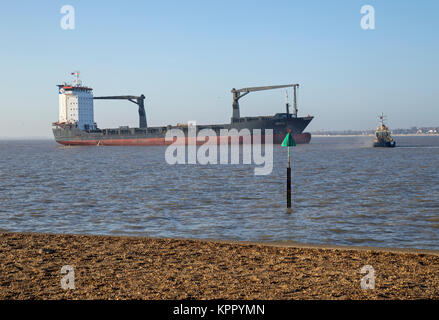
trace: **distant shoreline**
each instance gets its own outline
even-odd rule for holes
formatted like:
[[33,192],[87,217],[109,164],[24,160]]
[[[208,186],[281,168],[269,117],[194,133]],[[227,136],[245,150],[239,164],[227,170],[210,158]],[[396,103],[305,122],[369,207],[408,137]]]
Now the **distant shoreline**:
[[[328,134],[330,135],[312,134],[311,132],[312,137],[374,137],[374,134],[345,134],[347,135],[339,134]],[[391,135],[395,137],[402,136],[411,136],[428,137],[432,136],[435,137],[439,137],[439,134],[393,134]]]
[[[0,137],[0,141],[52,141],[56,141],[51,137]],[[315,134],[311,133],[312,137],[374,137],[374,134],[327,134],[329,135]],[[408,136],[429,137],[439,137],[439,133],[437,134],[429,134],[425,133],[423,134],[393,134],[391,135],[395,137],[402,136]]]
[[39,141],[43,140],[48,141],[46,140],[51,140],[56,141],[52,138],[54,137],[0,137],[0,141],[24,141],[35,140],[39,140]]

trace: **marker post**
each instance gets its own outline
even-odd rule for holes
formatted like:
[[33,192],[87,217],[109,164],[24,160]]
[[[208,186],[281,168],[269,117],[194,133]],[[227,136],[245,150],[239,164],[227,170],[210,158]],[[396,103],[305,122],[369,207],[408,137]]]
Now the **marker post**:
[[288,147],[288,152],[287,173],[287,208],[291,208],[291,175],[290,154],[290,147],[292,147],[296,146],[296,144],[290,132],[288,132],[284,140],[281,145],[281,146],[286,147]]

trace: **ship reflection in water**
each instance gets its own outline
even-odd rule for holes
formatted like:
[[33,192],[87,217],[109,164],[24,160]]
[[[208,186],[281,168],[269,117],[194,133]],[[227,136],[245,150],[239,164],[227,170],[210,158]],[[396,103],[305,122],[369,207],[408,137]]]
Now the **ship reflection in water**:
[[168,165],[164,158],[166,147],[63,147],[52,141],[0,141],[0,230],[17,231],[122,235],[274,241],[283,240],[311,243],[396,247],[439,248],[439,173],[437,169],[439,154],[439,137],[398,137],[398,149],[374,149],[369,137],[314,137],[310,144],[298,146],[292,150],[293,201],[291,214],[285,210],[285,171],[286,149],[274,146],[274,168],[271,175],[255,177],[253,165]]

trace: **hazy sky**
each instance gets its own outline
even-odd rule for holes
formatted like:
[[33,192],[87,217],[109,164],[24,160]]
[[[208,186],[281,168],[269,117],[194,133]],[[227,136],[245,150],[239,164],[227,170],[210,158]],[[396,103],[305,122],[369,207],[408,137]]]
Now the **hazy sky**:
[[[83,83],[92,87],[95,95],[146,94],[148,125],[165,125],[194,120],[200,123],[227,123],[232,115],[232,88],[291,83],[299,83],[299,114],[316,116],[307,130],[370,129],[376,127],[379,112],[388,114],[390,128],[420,126],[439,126],[439,62],[439,1],[366,0],[326,1],[239,1],[3,1],[0,10],[0,91],[0,137],[25,136],[51,136],[51,123],[58,119],[58,94],[56,84],[72,80],[70,72],[80,70]],[[129,102],[96,101],[95,106],[95,119],[100,127],[138,126],[137,106]],[[241,116],[268,115],[284,111],[285,91],[281,90],[252,93],[241,100]],[[360,8],[367,3],[375,7],[375,30],[362,30]],[[75,7],[75,30],[63,30],[60,25],[62,6],[67,4]]]

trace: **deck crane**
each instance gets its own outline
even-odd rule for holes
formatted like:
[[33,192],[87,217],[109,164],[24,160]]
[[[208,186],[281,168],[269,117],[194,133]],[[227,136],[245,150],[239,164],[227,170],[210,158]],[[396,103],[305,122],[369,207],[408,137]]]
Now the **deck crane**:
[[[286,85],[267,86],[259,87],[253,87],[238,89],[233,88],[231,91],[233,95],[233,105],[232,103],[233,110],[232,123],[238,121],[240,117],[239,103],[239,99],[251,92],[258,91],[277,89],[281,88],[294,87],[294,100],[293,109],[294,107],[293,116],[297,118],[297,107],[296,92],[296,88],[299,87],[299,84],[288,84]],[[290,118],[289,110],[289,106],[287,103],[287,117]]]
[[139,106],[138,110],[139,116],[139,128],[147,128],[146,114],[145,110],[144,105],[145,96],[143,94],[140,96],[128,96],[130,95],[124,96],[109,96],[95,97],[92,99],[117,99],[121,100],[121,99],[130,101],[138,105]]

